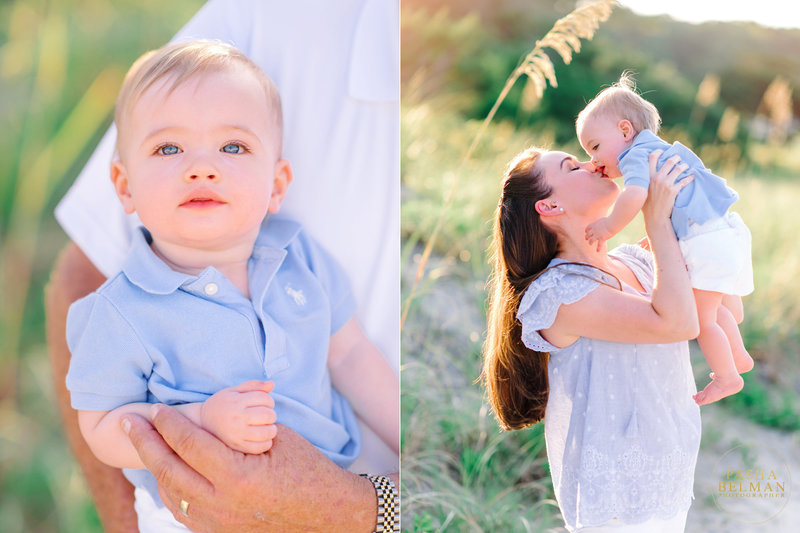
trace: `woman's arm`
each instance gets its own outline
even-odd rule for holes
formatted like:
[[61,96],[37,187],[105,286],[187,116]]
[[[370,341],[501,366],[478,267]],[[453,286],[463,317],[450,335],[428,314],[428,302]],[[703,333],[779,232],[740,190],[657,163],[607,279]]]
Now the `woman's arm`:
[[685,165],[677,165],[677,159],[667,160],[660,170],[655,170],[659,151],[650,156],[651,180],[647,201],[643,208],[646,229],[655,261],[655,281],[651,299],[625,293],[606,286],[599,287],[577,302],[560,307],[554,324],[542,332],[543,337],[555,346],[566,347],[582,336],[616,342],[641,343],[669,343],[695,338],[699,330],[695,305],[687,271],[669,217],[678,191],[692,180],[688,177],[675,184],[675,179],[685,169]]
[[399,404],[399,380],[381,353],[365,336],[355,319],[351,319],[331,337],[328,359],[328,365],[333,385],[351,404],[354,410],[364,421],[394,452],[399,454],[400,427]]

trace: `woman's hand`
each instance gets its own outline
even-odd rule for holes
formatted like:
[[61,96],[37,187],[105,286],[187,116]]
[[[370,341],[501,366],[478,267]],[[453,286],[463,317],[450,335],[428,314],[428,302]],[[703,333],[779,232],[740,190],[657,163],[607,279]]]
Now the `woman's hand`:
[[[279,425],[277,435],[269,452],[259,455],[243,454],[232,450],[211,434],[193,423],[174,409],[161,404],[155,404],[150,411],[151,424],[142,416],[130,415],[123,419],[123,425],[142,460],[158,481],[161,498],[177,520],[196,532],[307,532],[311,531],[342,532],[372,532],[376,526],[377,509],[375,490],[368,480],[338,467],[306,440],[289,428]],[[181,501],[187,502],[183,514]]]
[[679,156],[674,156],[665,161],[661,168],[657,169],[658,159],[663,154],[663,150],[656,150],[650,154],[649,160],[650,166],[650,181],[647,199],[642,209],[644,216],[645,224],[649,229],[654,224],[669,222],[675,199],[681,189],[690,183],[694,178],[693,174],[676,182],[679,175],[689,168],[687,164],[681,163]]

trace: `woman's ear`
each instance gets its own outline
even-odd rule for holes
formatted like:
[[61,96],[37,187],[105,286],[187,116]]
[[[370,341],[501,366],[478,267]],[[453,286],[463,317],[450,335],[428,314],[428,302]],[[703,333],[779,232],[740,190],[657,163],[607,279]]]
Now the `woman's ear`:
[[631,122],[626,119],[623,119],[618,122],[618,128],[622,135],[625,141],[630,141],[635,135],[635,130],[633,127]]
[[550,199],[546,199],[544,200],[540,200],[535,203],[535,209],[540,216],[556,216],[564,213],[563,207],[559,207],[556,202]]
[[129,186],[129,182],[126,169],[120,160],[116,159],[111,163],[110,176],[116,193],[124,209],[125,213],[132,214],[135,210],[135,206]]

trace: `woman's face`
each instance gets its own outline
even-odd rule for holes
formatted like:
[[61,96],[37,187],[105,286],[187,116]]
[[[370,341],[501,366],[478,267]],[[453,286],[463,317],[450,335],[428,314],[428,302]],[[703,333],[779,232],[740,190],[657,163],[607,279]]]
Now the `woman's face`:
[[572,215],[594,217],[593,220],[606,216],[609,209],[619,194],[619,188],[615,182],[608,178],[604,178],[602,172],[595,171],[595,166],[590,162],[580,162],[573,156],[564,152],[547,152],[540,157],[538,164],[542,170],[544,178],[551,187],[553,192],[548,200],[564,209],[565,214]]

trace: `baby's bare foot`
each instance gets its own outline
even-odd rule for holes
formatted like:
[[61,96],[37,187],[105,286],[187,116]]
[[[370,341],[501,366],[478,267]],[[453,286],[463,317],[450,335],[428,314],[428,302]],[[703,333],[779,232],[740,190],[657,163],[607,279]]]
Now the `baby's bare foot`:
[[715,402],[723,398],[737,393],[742,390],[744,383],[743,377],[736,375],[724,381],[719,378],[714,376],[711,382],[704,389],[692,397],[698,405],[703,405]]

